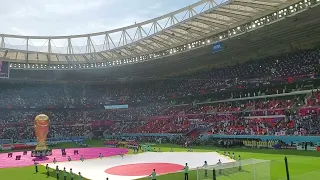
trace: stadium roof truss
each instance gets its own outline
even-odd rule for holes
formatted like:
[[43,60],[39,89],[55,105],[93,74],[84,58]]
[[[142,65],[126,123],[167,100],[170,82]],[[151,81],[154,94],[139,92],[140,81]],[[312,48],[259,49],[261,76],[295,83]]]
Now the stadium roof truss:
[[[63,64],[67,65],[89,63],[105,63],[109,65],[119,65],[147,59],[142,57],[147,56],[157,58],[163,51],[196,42],[202,39],[207,39],[215,35],[218,35],[231,29],[267,15],[276,12],[280,9],[301,2],[297,0],[200,0],[194,4],[171,13],[140,23],[136,23],[126,27],[108,31],[89,34],[65,36],[22,36],[16,35],[0,34],[0,57],[8,60],[14,63],[37,64]],[[215,41],[208,42],[209,45]]]

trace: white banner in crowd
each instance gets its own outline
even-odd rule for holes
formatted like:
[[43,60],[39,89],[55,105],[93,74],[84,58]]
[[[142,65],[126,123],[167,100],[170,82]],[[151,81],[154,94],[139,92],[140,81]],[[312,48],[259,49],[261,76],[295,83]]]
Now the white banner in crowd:
[[286,135],[286,131],[282,131],[278,132],[275,132],[275,136],[285,136]]
[[[308,145],[306,150],[309,151],[319,151],[320,149],[319,147],[315,146],[310,146]],[[298,147],[297,145],[297,150],[305,150],[305,147],[300,145]]]
[[3,150],[9,150],[13,149],[13,146],[10,144],[2,144],[4,145],[0,145],[0,149]]

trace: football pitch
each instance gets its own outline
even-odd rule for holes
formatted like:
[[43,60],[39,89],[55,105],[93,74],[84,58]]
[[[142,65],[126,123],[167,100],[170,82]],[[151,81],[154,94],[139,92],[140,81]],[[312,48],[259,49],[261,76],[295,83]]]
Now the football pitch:
[[[288,160],[290,176],[290,180],[312,180],[320,178],[320,152],[289,150],[280,149],[282,150],[257,149],[241,148],[236,148],[234,149],[219,149],[219,152],[227,151],[228,152],[234,152],[236,157],[241,154],[242,159],[262,159],[271,161],[270,172],[271,170],[271,180],[286,180],[284,157],[287,156]],[[43,166],[39,166],[39,173],[34,173],[35,171],[33,166],[27,166],[29,167],[13,168],[8,168],[0,169],[0,178],[6,180],[53,180],[57,178],[54,170],[49,171],[51,176],[47,177],[45,167]],[[175,152],[186,152],[186,148],[181,148],[177,145],[165,144],[158,144],[151,147],[161,147],[164,152],[169,151],[172,146]],[[157,180],[175,180],[184,179],[184,175],[183,172],[164,175],[157,177]],[[242,180],[245,176],[241,173],[237,172],[234,176],[224,175],[217,176],[217,180],[232,180],[238,178],[235,180]],[[209,152],[216,151],[217,148],[213,147],[202,147],[193,147],[193,152]],[[52,148],[73,148],[77,146],[72,143],[63,143]],[[103,141],[87,141],[86,143],[91,145],[93,147],[103,147]],[[191,170],[189,173],[189,180],[197,180],[197,174],[196,170]],[[140,180],[150,180],[149,176],[148,178],[143,178]],[[63,179],[62,173],[59,179]],[[1,161],[5,161],[5,159],[1,159]],[[75,180],[79,179],[75,176]],[[128,152],[132,154],[132,151]],[[67,179],[70,179],[69,175]],[[209,166],[210,162],[208,162]]]

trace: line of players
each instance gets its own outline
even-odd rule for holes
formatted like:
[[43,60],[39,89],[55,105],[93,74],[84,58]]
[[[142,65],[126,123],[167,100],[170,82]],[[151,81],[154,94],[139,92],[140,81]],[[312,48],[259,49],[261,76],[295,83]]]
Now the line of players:
[[[187,163],[186,163],[183,170],[184,172],[184,179],[187,180],[188,180],[188,176],[189,168]],[[230,157],[231,159],[235,159],[234,151],[232,154],[232,157],[229,151],[228,154],[225,151],[222,155]],[[55,170],[56,172],[56,176],[57,180],[59,180],[59,176],[60,172],[58,165],[57,165]],[[71,167],[69,172],[70,178],[70,180],[74,180],[74,174],[72,170],[72,168]],[[150,176],[153,179],[151,180],[156,180],[156,177],[157,175],[155,170],[155,168]],[[63,175],[63,179],[66,180],[67,180],[67,174],[66,169],[64,166]],[[48,165],[46,163],[47,177],[49,177],[50,173],[50,169]],[[34,163],[36,174],[38,171],[38,164],[35,160]],[[82,180],[83,178],[81,174],[81,172],[79,172],[78,175],[78,180]],[[154,148],[153,150],[154,152],[162,152],[162,148],[158,148],[158,151]],[[137,149],[133,149],[133,153],[137,155],[138,151]],[[241,156],[239,154],[238,158],[238,162],[239,164],[241,160]],[[205,161],[203,167],[207,167],[208,166],[207,161]],[[120,156],[123,160],[124,155],[121,151],[120,154]],[[80,159],[83,163],[84,159],[83,155],[81,155]],[[222,164],[220,159],[219,158],[217,165],[221,165]],[[103,157],[102,153],[99,153],[99,158],[102,159]],[[72,160],[70,156],[68,156],[68,161],[71,162]],[[57,161],[54,157],[53,162],[55,165],[57,162]],[[190,148],[186,151],[191,152],[193,152],[194,151]],[[205,170],[205,177],[207,177],[207,170]],[[241,163],[239,166],[239,172],[241,169]],[[173,148],[172,149],[171,147],[170,152],[173,152]],[[221,174],[221,169],[219,169],[219,174]],[[108,180],[108,178],[105,179]]]
[[[189,168],[187,163],[186,163],[183,170],[184,172],[184,179],[187,180],[188,180]],[[225,152],[223,154],[224,156],[228,156],[230,158],[234,160],[235,159],[235,155],[233,151],[232,156],[229,151],[228,154]],[[156,180],[157,174],[156,175],[156,171],[155,168],[150,176],[152,180]],[[238,159],[238,161],[237,161],[239,164],[239,171],[241,171],[241,157],[239,154]],[[219,158],[217,165],[220,166],[222,165],[222,163],[220,159]],[[203,167],[208,167],[208,165],[207,161],[204,161],[204,163]],[[205,171],[205,177],[208,177],[208,172],[206,168]],[[194,151],[190,148],[186,151],[191,152],[193,152]],[[223,173],[222,172],[222,169],[219,169],[219,174]],[[170,152],[173,152],[173,149],[171,148]],[[158,152],[161,152],[160,147]],[[218,153],[218,150],[217,151]]]
[[[187,163],[186,163],[183,169],[182,169],[184,173],[184,179],[187,180],[188,180],[189,168]],[[223,155],[228,157],[234,160],[235,159],[235,155],[233,151],[232,156],[229,151],[228,153],[224,152]],[[152,180],[156,180],[157,174],[155,168],[152,173],[148,176],[150,176]],[[241,171],[241,157],[239,154],[238,159],[239,167],[239,171]],[[203,167],[208,167],[208,165],[207,161],[204,161],[204,163]],[[218,166],[222,165],[222,163],[220,159],[219,159],[217,164]],[[192,148],[188,148],[187,152],[193,152]],[[162,152],[161,148],[158,149],[158,151],[155,150],[155,147],[154,150],[155,152]],[[206,168],[205,171],[205,177],[207,177],[208,173]],[[222,169],[219,169],[219,174],[223,173],[222,172]],[[170,152],[173,152],[173,148],[172,149],[171,147]],[[217,150],[216,150],[217,152],[219,151]]]
[[[60,178],[60,170],[58,164],[55,169],[56,175],[56,179],[59,180]],[[74,180],[75,175],[71,167],[69,172],[70,180]],[[46,174],[48,178],[50,175],[50,168],[48,164],[47,163],[45,168],[46,170]],[[65,167],[64,166],[63,173],[63,180],[67,180],[67,174],[68,174]],[[34,161],[35,173],[38,173],[38,164],[35,159]],[[80,171],[79,173],[78,171],[78,180],[83,180],[83,178]],[[124,155],[123,152],[120,152],[119,156],[123,159]],[[81,155],[80,159],[83,163],[84,159],[83,155]],[[99,158],[102,159],[103,157],[102,153],[99,153]],[[58,163],[57,162],[56,158],[54,158],[53,161],[54,164]],[[68,161],[71,162],[72,160],[70,156],[68,156]],[[138,151],[136,150],[134,150],[134,154],[137,154]],[[108,177],[105,179],[108,180]]]
[[[60,174],[59,166],[57,165],[55,170],[56,174],[56,179],[59,180],[60,178],[59,174]],[[72,168],[71,167],[69,172],[70,180],[74,180],[74,174],[72,170]],[[48,178],[50,175],[50,169],[48,164],[46,164],[46,172]],[[67,174],[66,169],[64,166],[63,175],[63,179],[66,180],[67,178]],[[34,163],[36,173],[38,173],[38,164],[35,160]],[[83,178],[80,171],[79,173],[78,171],[78,180],[82,180]],[[158,151],[154,148],[153,150],[154,152],[162,152],[162,149],[160,148],[158,148]],[[134,154],[136,154],[138,153],[138,149],[134,148],[133,151]],[[123,159],[124,155],[123,152],[120,152],[119,156]],[[102,159],[103,157],[102,153],[99,153],[99,158]],[[83,163],[84,159],[84,158],[81,154],[80,159]],[[57,162],[56,158],[54,158],[53,161],[54,164],[58,163]],[[68,161],[71,162],[72,160],[70,156],[68,156]],[[170,152],[173,152],[173,149],[171,148]],[[108,180],[108,178],[105,179]]]

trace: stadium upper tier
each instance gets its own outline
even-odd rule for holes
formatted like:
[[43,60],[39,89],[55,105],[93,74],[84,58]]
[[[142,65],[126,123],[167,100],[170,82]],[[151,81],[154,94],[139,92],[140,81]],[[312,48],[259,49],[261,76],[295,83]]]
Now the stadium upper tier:
[[104,67],[124,65],[155,59],[175,54],[213,44],[251,31],[304,11],[309,7],[313,7],[320,4],[319,0],[219,0],[219,2],[212,0],[200,0],[192,5],[159,17],[150,20],[114,30],[89,34],[65,36],[27,36],[0,34],[0,59],[9,61],[13,63],[18,63],[12,68],[29,68],[38,64],[44,64],[41,68],[54,68],[50,65],[67,65],[62,68],[70,69],[70,65],[88,64],[90,68],[98,66]]

